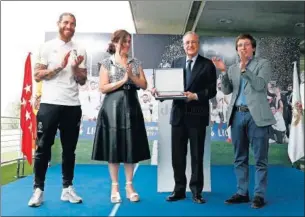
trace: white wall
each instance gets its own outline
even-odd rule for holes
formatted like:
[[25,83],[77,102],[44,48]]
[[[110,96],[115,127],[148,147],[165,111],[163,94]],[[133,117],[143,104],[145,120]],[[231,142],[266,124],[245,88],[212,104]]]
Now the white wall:
[[11,114],[6,108],[13,102],[19,101],[23,81],[24,65],[26,57],[29,52],[35,53],[40,44],[44,42],[44,36],[46,31],[57,31],[56,23],[60,14],[64,12],[71,12],[76,16],[77,22],[76,32],[99,32],[110,33],[120,28],[125,29],[131,33],[135,33],[135,29],[128,1],[119,1],[115,2],[99,1],[90,2],[80,1],[48,1],[44,2],[24,1],[16,1],[12,2],[6,1],[1,3],[1,116],[6,116]]

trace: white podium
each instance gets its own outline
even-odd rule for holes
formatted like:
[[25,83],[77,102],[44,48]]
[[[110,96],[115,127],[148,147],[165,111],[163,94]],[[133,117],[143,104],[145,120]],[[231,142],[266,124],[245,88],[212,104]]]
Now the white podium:
[[[172,104],[172,100],[167,100],[159,103],[158,108],[158,132],[159,136],[158,147],[158,177],[157,192],[172,192],[174,189],[174,179],[172,166],[171,161],[171,134],[170,115]],[[211,148],[210,150],[211,140],[211,128],[209,125],[206,129],[206,135],[204,153],[204,185],[203,192],[210,192],[211,190],[210,160]],[[187,183],[187,187],[186,191],[190,193],[189,184],[191,173],[191,165],[190,148],[188,143],[187,164],[186,171]]]

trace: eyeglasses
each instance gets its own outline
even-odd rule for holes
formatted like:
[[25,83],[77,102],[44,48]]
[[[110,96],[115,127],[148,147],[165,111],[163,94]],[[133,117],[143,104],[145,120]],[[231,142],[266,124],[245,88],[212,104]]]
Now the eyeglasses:
[[198,41],[187,41],[182,44],[187,45],[192,44],[193,45],[198,43]]
[[241,48],[239,47],[245,47],[243,46],[247,47],[251,45],[251,43],[239,43],[238,42],[237,47]]

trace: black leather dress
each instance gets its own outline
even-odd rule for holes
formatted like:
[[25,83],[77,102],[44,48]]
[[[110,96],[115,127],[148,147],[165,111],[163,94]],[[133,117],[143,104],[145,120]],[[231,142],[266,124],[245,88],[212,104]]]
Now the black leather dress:
[[[101,108],[98,115],[93,147],[92,158],[93,160],[106,161],[110,163],[137,163],[140,161],[150,159],[149,145],[142,112],[137,93],[137,87],[130,81],[120,88],[110,93],[107,93],[105,97]],[[113,57],[103,60],[101,64],[108,70],[110,83],[120,80],[125,76],[125,69],[113,63]],[[132,63],[133,68],[132,70],[134,74],[139,75],[138,68],[140,63],[138,60],[134,59]]]

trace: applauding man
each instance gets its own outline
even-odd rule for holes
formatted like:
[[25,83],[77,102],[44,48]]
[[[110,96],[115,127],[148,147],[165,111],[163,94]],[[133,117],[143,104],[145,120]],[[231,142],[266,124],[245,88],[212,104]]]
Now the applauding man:
[[83,199],[78,196],[72,186],[72,181],[74,176],[75,156],[75,151],[78,139],[80,124],[82,113],[80,103],[78,96],[78,84],[82,85],[85,84],[87,78],[86,61],[86,54],[85,50],[81,49],[71,40],[75,32],[76,20],[74,15],[69,13],[63,13],[59,18],[58,24],[59,32],[58,37],[45,43],[38,52],[34,77],[37,82],[43,81],[43,87],[40,107],[37,116],[37,134],[38,142],[35,156],[34,169],[35,176],[34,181],[34,192],[28,204],[30,206],[40,206],[43,201],[43,197],[45,178],[48,165],[48,160],[51,154],[51,149],[58,127],[60,131],[60,138],[62,145],[62,168],[63,188],[61,196],[61,200],[73,203],[81,203]]
[[264,199],[267,185],[267,179],[269,127],[276,123],[268,103],[267,98],[267,85],[270,80],[271,72],[270,62],[264,59],[254,57],[256,46],[256,41],[250,34],[243,34],[237,37],[235,46],[239,57],[239,62],[233,65],[227,69],[223,61],[215,58],[212,59],[216,67],[221,70],[223,74],[222,79],[222,84],[221,89],[225,95],[232,93],[231,101],[228,110],[228,123],[231,127],[232,140],[234,147],[234,151],[235,159],[234,164],[237,181],[237,193],[224,202],[229,204],[244,203],[249,202],[249,194],[248,190],[249,178],[249,143],[251,143],[254,155],[256,171],[255,174],[255,180],[254,199],[252,205],[253,208],[259,208],[263,207],[265,203]]

